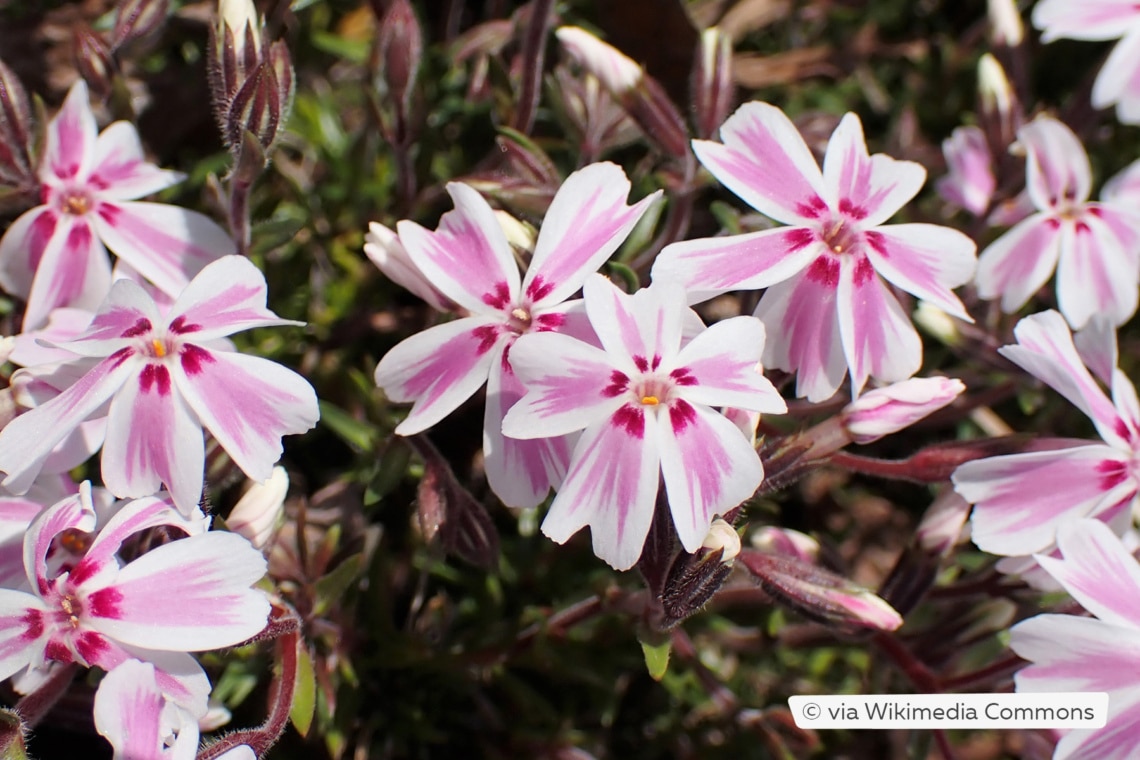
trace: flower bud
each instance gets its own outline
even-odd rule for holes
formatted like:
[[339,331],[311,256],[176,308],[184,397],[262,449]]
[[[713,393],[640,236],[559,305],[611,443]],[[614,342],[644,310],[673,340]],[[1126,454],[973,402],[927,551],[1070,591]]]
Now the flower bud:
[[1014,141],[1021,122],[1020,106],[1016,95],[1003,67],[992,54],[986,53],[979,59],[978,70],[978,87],[980,103],[979,115],[985,132],[990,143],[993,155],[1003,154]]
[[261,23],[252,0],[219,0],[218,11],[219,20],[218,29],[220,35],[228,33],[232,41],[237,59],[244,59],[247,45],[253,48],[255,57],[259,50],[261,41]]
[[938,307],[925,301],[920,301],[912,316],[914,322],[928,335],[935,338],[945,345],[954,346],[960,342],[961,336],[958,326],[953,317]]
[[27,189],[38,188],[38,183],[30,157],[32,137],[32,114],[26,93],[19,80],[7,65],[0,61],[0,184]]
[[0,760],[28,760],[28,755],[25,742],[26,727],[19,713],[13,710],[5,709],[0,709]]
[[439,291],[414,264],[394,231],[376,222],[371,222],[365,238],[364,253],[384,275],[394,282],[418,296],[438,311],[452,311],[456,308],[454,303]]
[[788,557],[807,563],[812,564],[818,561],[821,549],[819,542],[814,538],[803,533],[795,530],[773,526],[763,526],[751,535],[750,542],[754,548],[764,553]]
[[225,132],[225,142],[232,152],[240,152],[244,133],[248,132],[254,136],[264,152],[274,142],[281,120],[281,108],[280,95],[273,69],[265,64],[258,64],[231,101],[226,117]]
[[939,557],[945,557],[959,541],[971,507],[969,503],[952,489],[947,489],[942,492],[926,510],[916,531],[916,541],[923,550]]
[[112,80],[116,72],[116,65],[112,57],[110,49],[101,36],[85,25],[80,24],[75,28],[74,39],[77,69],[93,93],[102,98],[106,98],[111,91]]
[[226,521],[227,526],[230,530],[247,538],[258,550],[264,550],[271,541],[283,514],[284,503],[289,485],[289,478],[284,468],[276,465],[268,479],[261,483],[253,483],[235,505]]
[[949,173],[936,182],[936,190],[944,199],[976,216],[981,215],[987,209],[996,186],[996,181],[993,173],[990,149],[983,131],[977,126],[956,127],[949,138],[943,141],[942,147]]
[[113,51],[132,41],[149,36],[159,28],[169,14],[169,0],[120,0],[111,37],[111,47]]
[[1024,26],[1019,12],[1015,0],[988,0],[988,15],[991,39],[994,45],[1012,47],[1020,45],[1024,37]]
[[738,559],[757,579],[764,590],[774,598],[811,619],[840,626],[891,631],[901,626],[902,618],[896,610],[874,593],[844,578],[814,565],[787,557],[766,554],[753,550],[744,550]]
[[637,64],[618,50],[578,27],[561,27],[555,33],[567,53],[587,72],[595,76],[639,126],[645,136],[652,141],[664,152],[680,158],[689,153],[689,139],[684,120],[660,84]]
[[404,112],[409,110],[412,88],[423,56],[423,42],[421,29],[415,14],[408,0],[392,0],[380,21],[378,42],[383,78],[390,98],[401,105]]
[[714,26],[702,32],[691,80],[691,87],[697,136],[703,138],[713,137],[726,119],[732,106],[734,91],[734,83],[732,77],[732,47],[730,38]]
[[760,413],[733,407],[728,407],[723,410],[724,416],[736,425],[750,442],[753,447],[756,443],[756,433],[760,418]]
[[712,552],[721,551],[721,562],[729,564],[741,551],[741,541],[739,535],[732,525],[718,517],[713,520],[708,533],[702,543],[702,547]]
[[913,378],[867,392],[842,410],[841,417],[844,426],[855,443],[866,444],[907,427],[950,403],[966,389],[961,380],[939,377],[926,378]]

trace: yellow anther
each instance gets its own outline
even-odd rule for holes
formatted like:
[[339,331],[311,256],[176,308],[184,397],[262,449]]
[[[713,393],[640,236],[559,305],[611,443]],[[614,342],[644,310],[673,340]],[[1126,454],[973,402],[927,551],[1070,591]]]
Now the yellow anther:
[[643,396],[640,402],[644,405],[655,405],[659,404],[659,399],[655,396]]
[[154,351],[155,355],[160,358],[164,357],[166,354],[166,350],[165,346],[161,340],[157,339],[153,339],[152,344]]

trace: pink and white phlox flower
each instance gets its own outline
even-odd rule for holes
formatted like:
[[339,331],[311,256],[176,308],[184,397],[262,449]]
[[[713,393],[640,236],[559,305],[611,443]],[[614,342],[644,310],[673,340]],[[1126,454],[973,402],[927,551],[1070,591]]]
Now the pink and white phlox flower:
[[677,533],[686,552],[699,550],[713,520],[752,495],[764,476],[758,455],[738,426],[711,407],[726,406],[768,413],[783,413],[787,406],[760,371],[759,360],[765,337],[763,324],[750,316],[722,320],[683,344],[682,325],[687,318],[684,293],[676,283],[659,283],[629,296],[600,275],[593,275],[584,285],[585,309],[603,348],[564,334],[549,332],[521,336],[512,348],[512,366],[528,391],[503,420],[503,432],[510,437],[539,438],[584,430],[574,449],[567,474],[541,527],[545,535],[562,544],[583,527],[590,526],[595,554],[617,569],[628,569],[639,559],[652,519],[659,481],[663,477]]
[[949,138],[943,141],[942,146],[949,174],[936,181],[936,190],[944,199],[976,216],[982,215],[988,208],[996,186],[990,150],[983,131],[975,126],[963,126],[955,129]]
[[619,166],[599,162],[573,173],[558,190],[545,217],[526,276],[521,278],[509,243],[489,204],[471,187],[457,182],[447,186],[456,208],[442,217],[434,233],[409,220],[398,223],[399,239],[413,264],[441,293],[470,314],[407,338],[382,357],[374,375],[377,383],[393,401],[414,401],[410,414],[395,430],[402,435],[416,434],[436,424],[487,383],[488,388],[484,425],[485,468],[490,486],[507,506],[534,507],[562,480],[571,444],[563,435],[535,441],[513,441],[502,436],[502,416],[525,392],[511,368],[509,349],[518,336],[533,332],[567,330],[571,314],[581,302],[567,300],[624,240],[659,192],[631,206],[625,204],[631,185]]
[[1084,326],[1094,314],[1106,314],[1119,326],[1136,311],[1140,276],[1140,214],[1126,204],[1106,200],[1090,202],[1091,170],[1087,155],[1076,135],[1063,123],[1043,115],[1020,129],[1017,136],[1027,155],[1027,190],[1036,212],[1022,220],[987,247],[980,255],[976,279],[979,296],[986,299],[1001,298],[1001,309],[1011,314],[1027,302],[1056,271],[1058,307],[1075,330]]
[[[1115,336],[1107,322],[1097,321],[1074,339],[1062,316],[1053,310],[1023,318],[1014,331],[1018,344],[1000,348],[1002,354],[1064,396],[1091,419],[1104,442],[1075,442],[1069,447],[979,459],[960,466],[951,478],[958,493],[975,506],[971,520],[973,541],[982,549],[998,555],[1017,556],[1050,551],[1060,525],[1081,517],[1094,517],[1110,524],[1120,534],[1132,523],[1132,509],[1140,484],[1140,408],[1134,386],[1116,366]],[[1112,390],[1111,401],[1091,374],[1089,368]]]
[[1053,753],[1054,760],[1083,758],[1099,760],[1136,760],[1140,753],[1137,737],[1140,733],[1140,650],[1140,565],[1108,527],[1097,520],[1074,520],[1059,528],[1057,539],[1063,558],[1040,556],[1038,562],[1070,595],[1095,617],[1043,613],[1011,628],[1010,645],[1016,654],[1032,663],[1014,675],[1017,692],[1108,692],[1108,719],[1104,728],[1066,731]]
[[231,351],[226,335],[257,327],[297,323],[280,319],[266,308],[265,277],[246,259],[231,255],[207,266],[187,287],[165,316],[136,282],[119,280],[84,333],[59,345],[77,355],[74,362],[51,365],[53,375],[75,378],[53,383],[61,392],[16,418],[0,431],[0,469],[7,473],[2,485],[18,493],[27,488],[56,445],[88,418],[107,416],[107,427],[101,462],[104,484],[118,497],[136,497],[154,493],[165,483],[179,508],[189,515],[200,500],[204,466],[203,428],[207,429],[241,469],[256,482],[268,478],[282,451],[281,436],[306,432],[319,417],[315,393],[305,378],[271,361]]
[[[138,660],[127,660],[117,666],[101,680],[94,701],[94,720],[96,729],[113,747],[113,760],[193,760],[197,755],[201,727],[191,712],[165,696],[159,687],[154,665]],[[219,755],[217,760],[257,760],[250,746],[242,744]]]
[[139,531],[158,526],[169,526],[195,532],[201,517],[188,521],[165,498],[149,497],[123,504],[99,531],[81,559],[53,570],[48,558],[54,540],[69,529],[89,533],[97,527],[89,483],[83,483],[78,494],[66,498],[42,512],[30,525],[24,540],[24,566],[30,590],[0,590],[0,678],[7,678],[25,667],[40,667],[51,661],[96,666],[108,671],[132,657],[155,663],[162,692],[190,710],[195,717],[205,713],[209,685],[203,672],[188,652],[232,646],[257,634],[266,624],[270,606],[263,592],[250,587],[266,573],[266,559],[241,536],[220,532],[200,533],[156,547],[126,564],[117,555],[124,541]]
[[39,327],[54,308],[65,306],[93,309],[103,300],[112,283],[108,248],[171,297],[178,294],[199,270],[212,260],[235,251],[234,243],[222,229],[203,214],[171,205],[135,200],[179,183],[185,176],[145,162],[136,128],[128,122],[116,122],[98,134],[85,83],[80,79],[71,89],[61,109],[46,129],[46,142],[39,172],[43,203],[20,216],[0,239],[0,283],[8,292],[27,299],[24,329]]
[[952,402],[966,389],[960,380],[942,377],[912,378],[880,388],[873,389],[848,405],[841,412],[840,417],[843,425],[855,443],[866,444],[906,428]]
[[1032,19],[1033,25],[1042,30],[1042,41],[1046,43],[1064,38],[1090,41],[1121,40],[1114,48],[1096,78],[1091,94],[1091,103],[1096,108],[1106,108],[1114,104],[1119,121],[1131,124],[1140,123],[1140,10],[1134,2],[1123,0],[1041,0],[1034,9]]
[[884,225],[923,185],[927,173],[919,164],[868,154],[859,117],[847,113],[831,137],[822,172],[795,126],[781,110],[766,103],[754,102],[743,105],[721,128],[722,143],[693,140],[695,155],[719,181],[760,212],[788,226],[744,234],[674,243],[660,253],[653,269],[654,279],[675,279],[685,286],[693,303],[730,290],[768,288],[755,312],[768,328],[764,365],[798,372],[796,394],[817,402],[832,396],[850,370],[853,395],[857,395],[870,376],[888,383],[911,377],[921,365],[922,347],[918,334],[887,285],[892,284],[964,320],[970,317],[951,289],[970,281],[975,268],[975,245],[968,237],[947,227],[929,224]]

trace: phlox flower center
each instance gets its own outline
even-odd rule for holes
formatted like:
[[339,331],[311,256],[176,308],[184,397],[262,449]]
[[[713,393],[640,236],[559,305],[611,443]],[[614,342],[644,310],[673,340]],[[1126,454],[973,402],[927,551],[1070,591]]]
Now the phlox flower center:
[[66,215],[83,216],[93,209],[95,202],[85,188],[70,186],[71,187],[57,188],[45,187],[44,194],[44,203],[53,206]]
[[822,227],[820,231],[820,238],[833,254],[840,254],[851,253],[862,241],[862,232],[856,224],[842,216],[834,218]]
[[533,322],[532,315],[528,307],[518,306],[510,310],[507,325],[509,330],[518,335],[524,334],[531,329]]

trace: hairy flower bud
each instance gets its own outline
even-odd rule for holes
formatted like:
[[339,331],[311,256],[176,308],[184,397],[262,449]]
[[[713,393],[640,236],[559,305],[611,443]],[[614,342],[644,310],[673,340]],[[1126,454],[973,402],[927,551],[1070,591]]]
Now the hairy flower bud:
[[844,627],[869,628],[888,631],[897,629],[903,622],[898,612],[876,594],[844,578],[817,566],[784,556],[769,555],[755,550],[744,550],[738,559],[757,579],[764,590],[774,598],[811,619]]
[[814,563],[818,560],[821,550],[819,542],[814,538],[799,531],[773,526],[763,526],[753,533],[750,539],[751,546],[764,553],[789,557],[808,563]]
[[868,391],[841,411],[841,421],[854,443],[866,444],[907,427],[950,403],[966,389],[960,380],[941,377],[927,378],[913,378]]
[[247,44],[253,48],[255,53],[260,51],[261,23],[252,0],[219,0],[218,12],[219,18],[219,34],[228,32],[232,39],[236,56],[240,59],[244,58],[245,51]]
[[693,114],[698,138],[712,138],[727,118],[732,107],[734,88],[732,73],[732,47],[730,38],[714,26],[702,32],[693,70],[690,87],[694,110]]
[[423,42],[421,29],[415,14],[408,0],[392,0],[380,21],[378,43],[382,68],[382,76],[390,98],[401,105],[403,112],[409,110],[412,88],[423,56]]
[[129,42],[147,37],[158,29],[168,16],[170,8],[170,0],[120,0],[111,37],[111,50],[115,51]]
[[80,74],[87,83],[92,92],[101,98],[106,98],[111,90],[113,78],[116,72],[116,66],[109,47],[101,36],[93,31],[90,27],[81,24],[77,26],[74,35],[75,52],[77,68]]
[[684,120],[660,84],[630,58],[588,32],[578,27],[561,27],[555,32],[558,39],[571,58],[588,73],[596,77],[607,91],[618,101],[646,136],[668,154],[679,157],[687,155],[689,150],[689,139]]
[[32,127],[32,116],[28,98],[22,84],[9,67],[0,60],[0,184],[26,189],[35,189],[38,185],[31,159]]

